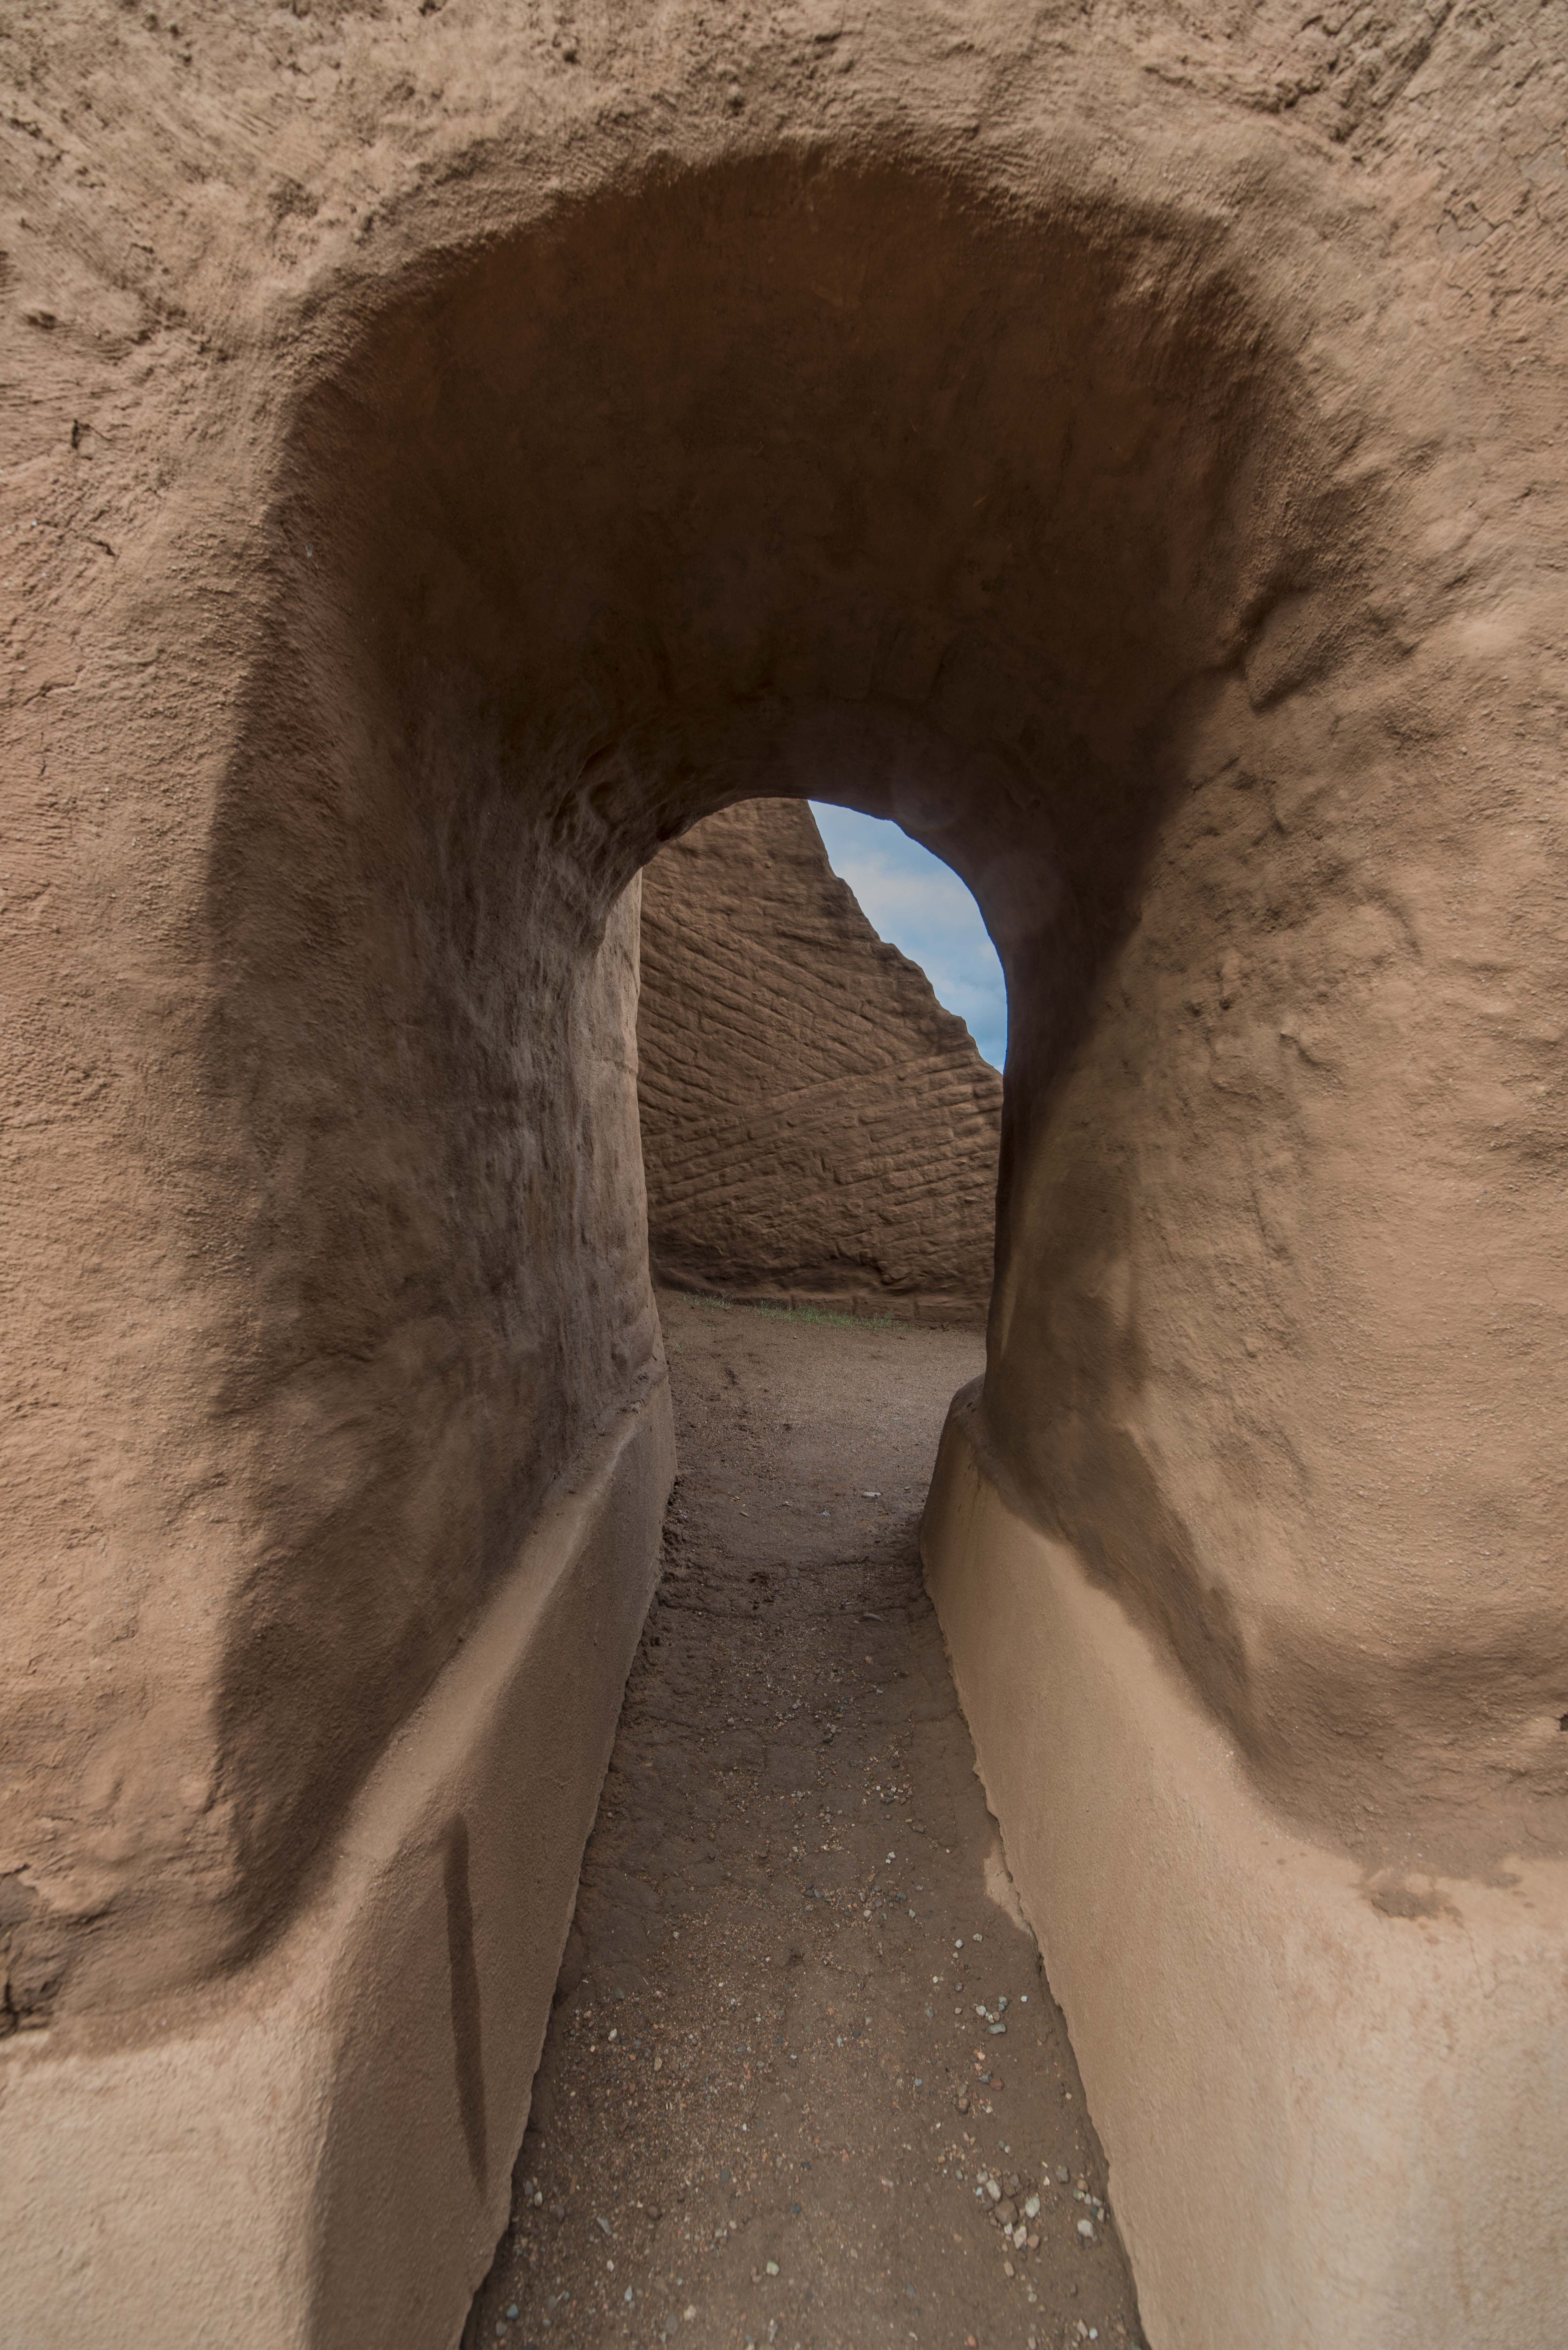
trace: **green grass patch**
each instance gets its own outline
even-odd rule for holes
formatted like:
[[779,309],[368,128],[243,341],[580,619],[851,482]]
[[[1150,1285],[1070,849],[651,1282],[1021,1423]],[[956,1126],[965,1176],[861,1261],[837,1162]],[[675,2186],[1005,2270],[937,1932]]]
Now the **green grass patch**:
[[886,1331],[906,1329],[911,1326],[898,1317],[888,1315],[864,1315],[841,1313],[812,1305],[792,1307],[758,1304],[748,1309],[763,1316],[834,1327]]
[[811,1304],[796,1306],[788,1306],[759,1302],[740,1307],[763,1317],[836,1328],[884,1331],[904,1331],[912,1326],[907,1320],[898,1316],[860,1315],[840,1312]]
[[917,1326],[906,1317],[882,1315],[875,1315],[846,1313],[811,1304],[793,1306],[759,1301],[738,1300],[712,1293],[676,1292],[700,1309],[721,1313],[751,1313],[763,1317],[836,1328],[906,1332]]

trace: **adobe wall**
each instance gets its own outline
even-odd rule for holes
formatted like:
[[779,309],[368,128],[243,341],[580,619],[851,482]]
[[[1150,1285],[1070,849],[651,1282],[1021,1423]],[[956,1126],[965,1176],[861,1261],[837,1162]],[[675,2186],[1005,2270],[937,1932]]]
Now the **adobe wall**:
[[[452,2340],[503,2203],[578,1831],[590,1809],[670,1471],[660,1346],[647,1274],[635,1083],[636,874],[691,823],[745,798],[826,796],[898,819],[971,884],[1006,966],[1012,1020],[987,1379],[956,1421],[928,1527],[928,1562],[994,1803],[1079,2045],[1156,2350],[1251,2350],[1271,2309],[1276,2342],[1398,2350],[1562,2339],[1568,2181],[1548,2146],[1499,2264],[1520,2080],[1562,2080],[1568,1616],[1563,1587],[1563,1204],[1564,52],[1550,10],[1366,10],[1331,26],[1278,14],[800,2],[715,29],[695,7],[539,17],[509,5],[133,12],[80,0],[7,17],[0,596],[7,645],[4,991],[6,1671],[0,1683],[5,2336],[168,2346],[173,2279],[201,2255],[213,2329],[324,2345],[383,2254],[408,2282],[409,2350]],[[1221,2109],[1198,2085],[1240,2044],[1213,1985],[1245,1981],[1253,2067]],[[1410,2052],[1397,2109],[1342,2066],[1346,2043]],[[526,1968],[483,1929],[504,1888],[537,1903]],[[408,2164],[441,2228],[375,2185],[394,2135],[429,2159]],[[286,2188],[312,2230],[257,2227],[258,2180]],[[1154,2023],[1191,2058],[1140,2083],[1136,2051]],[[535,1857],[515,1837],[514,1785],[541,1788]],[[1054,1671],[1071,1651],[1104,1702],[1073,1706]],[[1303,2126],[1284,2162],[1271,2130],[1299,2084]],[[1295,2179],[1354,2178],[1354,2221]],[[1232,2191],[1173,2204],[1168,2183],[1197,2169]]]
[[760,800],[712,816],[660,851],[642,875],[639,1093],[651,1263],[656,1279],[734,1296],[803,1302],[948,1321],[984,1321],[991,1294],[1002,1086],[959,1018],[942,1009],[919,968],[878,937],[829,864],[809,806]]

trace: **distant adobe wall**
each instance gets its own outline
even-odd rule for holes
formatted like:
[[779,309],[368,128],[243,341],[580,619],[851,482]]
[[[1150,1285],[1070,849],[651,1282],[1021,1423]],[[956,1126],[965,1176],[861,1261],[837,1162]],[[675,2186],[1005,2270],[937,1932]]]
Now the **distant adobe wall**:
[[639,1085],[653,1270],[664,1281],[746,1295],[817,1299],[929,1318],[983,1320],[991,1291],[1002,1079],[981,1057],[964,1024],[940,1004],[920,968],[877,937],[846,885],[834,875],[808,806],[775,799],[753,802],[711,816],[663,849],[644,873]]

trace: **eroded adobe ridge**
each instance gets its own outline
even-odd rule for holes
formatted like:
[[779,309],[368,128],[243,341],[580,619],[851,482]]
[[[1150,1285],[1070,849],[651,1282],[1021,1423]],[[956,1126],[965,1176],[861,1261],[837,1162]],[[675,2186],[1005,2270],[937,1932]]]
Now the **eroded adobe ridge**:
[[983,1319],[991,1290],[1002,1085],[960,1020],[939,1004],[922,971],[874,931],[847,886],[833,874],[808,806],[763,800],[721,812],[664,848],[643,876],[639,1091],[654,1269],[668,1283],[742,1295],[824,1299],[930,1318]]

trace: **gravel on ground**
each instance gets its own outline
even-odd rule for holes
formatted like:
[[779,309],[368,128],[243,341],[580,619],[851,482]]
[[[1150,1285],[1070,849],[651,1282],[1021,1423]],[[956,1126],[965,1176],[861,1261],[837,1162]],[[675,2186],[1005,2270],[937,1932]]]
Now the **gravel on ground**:
[[1057,2350],[1140,2345],[1136,2301],[1067,2035],[1012,1887],[919,1567],[918,1522],[948,1399],[982,1367],[978,1333],[774,1314],[667,1294],[661,1297],[681,1465],[666,1526],[663,1574],[628,1682],[514,2183],[513,2218],[464,2331],[464,2350],[503,2342],[540,2350],[748,2349]]

